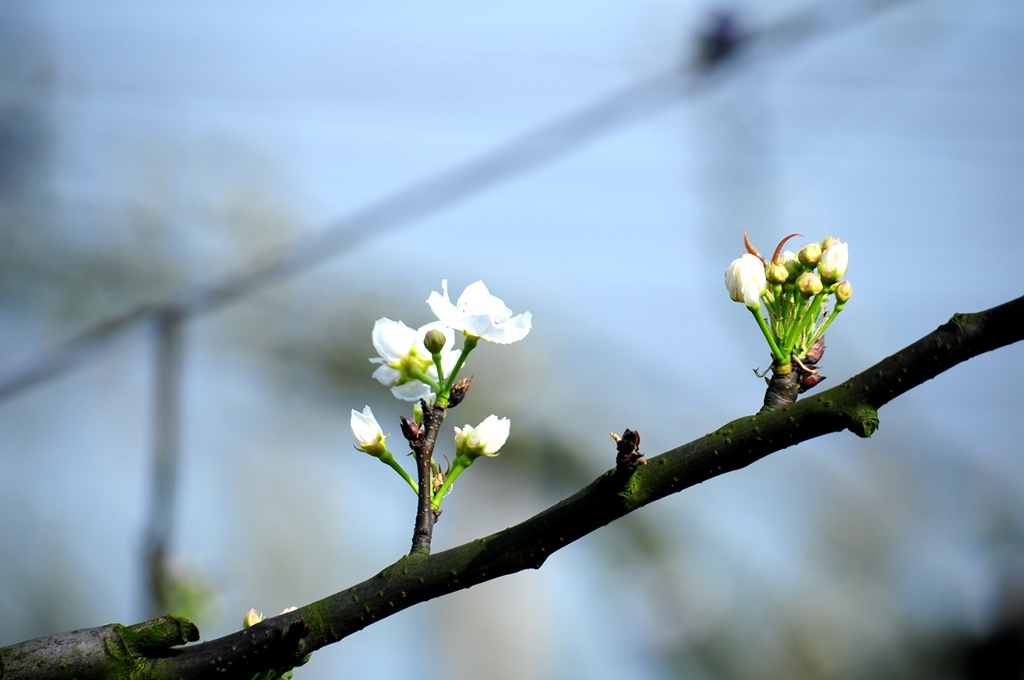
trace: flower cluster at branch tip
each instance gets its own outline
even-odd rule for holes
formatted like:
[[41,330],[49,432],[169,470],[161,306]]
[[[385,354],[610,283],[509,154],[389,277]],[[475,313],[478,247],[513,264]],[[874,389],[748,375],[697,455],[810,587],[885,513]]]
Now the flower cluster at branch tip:
[[[745,304],[752,313],[772,351],[774,372],[788,373],[794,360],[804,372],[811,373],[824,348],[823,337],[826,330],[845,306],[852,294],[852,285],[844,279],[849,265],[848,244],[830,236],[822,241],[806,244],[796,253],[783,249],[786,241],[801,234],[791,234],[779,243],[771,259],[766,259],[752,245],[744,233],[747,252],[731,263],[725,274],[725,283],[731,299]],[[831,296],[835,296],[835,308],[829,314],[828,305]]]
[[[438,424],[446,409],[455,407],[463,400],[471,384],[470,377],[457,380],[466,360],[481,340],[498,344],[510,344],[523,339],[532,329],[532,315],[528,312],[516,315],[480,281],[467,286],[454,305],[450,300],[447,280],[442,280],[442,293],[432,292],[426,302],[439,320],[414,330],[401,321],[381,317],[375,324],[372,335],[373,345],[379,356],[369,360],[379,365],[372,376],[390,389],[396,398],[413,402],[413,420],[402,417],[402,433],[416,453],[427,444],[426,409],[434,415],[434,423]],[[433,506],[436,510],[457,476],[479,456],[494,457],[507,440],[510,428],[510,420],[492,415],[476,427],[456,428],[456,456],[448,470],[442,473],[439,465],[431,459],[432,476],[430,483]],[[385,445],[387,437],[367,405],[361,413],[353,408],[350,422],[357,449],[378,458],[399,473],[418,495],[420,489]],[[455,348],[458,332],[463,336],[462,348]]]

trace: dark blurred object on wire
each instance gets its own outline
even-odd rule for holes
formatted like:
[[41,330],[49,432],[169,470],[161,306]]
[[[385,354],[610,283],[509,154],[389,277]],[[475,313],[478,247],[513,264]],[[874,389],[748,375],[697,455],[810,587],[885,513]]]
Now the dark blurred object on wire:
[[697,63],[699,67],[707,69],[714,68],[734,54],[744,41],[744,37],[739,27],[735,10],[719,8],[711,13],[705,26],[698,36]]

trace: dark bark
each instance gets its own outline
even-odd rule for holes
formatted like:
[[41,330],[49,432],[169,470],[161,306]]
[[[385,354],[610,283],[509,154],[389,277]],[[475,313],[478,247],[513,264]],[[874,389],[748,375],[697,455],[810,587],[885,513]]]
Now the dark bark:
[[761,409],[762,413],[785,407],[796,402],[799,390],[799,370],[795,368],[784,374],[773,372],[765,393],[763,405]]
[[440,426],[444,422],[445,408],[440,406],[430,407],[421,401],[423,412],[423,421],[418,437],[410,441],[414,451],[417,464],[419,493],[416,518],[411,550],[411,554],[429,554],[432,538],[432,530],[437,516],[431,505],[433,488],[433,460],[432,456]]
[[[935,331],[838,386],[783,408],[740,418],[707,435],[648,460],[623,483],[622,475],[611,469],[587,487],[532,518],[492,535],[434,555],[417,553],[406,556],[367,581],[289,613],[214,641],[163,652],[163,656],[143,659],[128,667],[118,666],[118,678],[247,678],[257,670],[300,665],[306,655],[412,605],[528,568],[539,568],[549,555],[585,535],[649,503],[722,474],[746,466],[774,452],[821,435],[848,429],[862,438],[870,436],[878,426],[877,409],[903,393],[978,354],[1024,339],[1024,297],[978,314],[958,314]],[[15,666],[8,666],[3,680],[86,677],[48,662],[53,654],[50,647],[33,641],[0,649],[0,660],[18,659]],[[106,663],[103,646],[93,649],[97,665]],[[63,635],[78,636],[83,645],[90,630]],[[105,672],[90,677],[112,677],[115,673]]]

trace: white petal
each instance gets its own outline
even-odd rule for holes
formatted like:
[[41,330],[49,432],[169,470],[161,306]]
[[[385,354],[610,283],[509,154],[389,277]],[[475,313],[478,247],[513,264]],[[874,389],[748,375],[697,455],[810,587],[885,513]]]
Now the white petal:
[[427,385],[418,381],[412,381],[392,387],[392,393],[396,398],[407,401],[417,401],[422,398],[426,398],[432,392],[431,388]]
[[744,303],[748,308],[759,307],[762,289],[758,287],[755,282],[749,282],[743,286],[742,295]]
[[532,327],[532,316],[530,312],[526,312],[515,317],[510,320],[502,326],[500,336],[496,335],[491,341],[500,344],[509,344],[523,339],[530,331]]
[[375,323],[372,335],[373,344],[378,353],[390,363],[401,359],[407,355],[415,342],[415,331],[400,321],[396,321],[386,318],[381,318]]
[[493,297],[489,292],[485,284],[481,280],[467,286],[459,297],[457,305],[460,311],[483,309],[487,309],[492,305],[491,300]]
[[463,317],[462,328],[467,334],[488,339],[493,335],[497,329],[490,314],[482,314]]
[[512,314],[511,310],[506,306],[502,300],[490,294],[481,280],[470,285],[459,299],[457,306],[460,312],[466,316],[488,315],[496,325],[504,324]]
[[380,365],[374,372],[372,376],[384,385],[389,386],[395,385],[402,376],[401,372],[386,365]]
[[739,302],[743,302],[749,307],[759,305],[760,294],[765,290],[767,284],[763,264],[757,257],[747,253],[732,262],[725,273],[725,284],[732,300]]
[[480,450],[483,455],[492,456],[503,446],[509,436],[510,422],[508,418],[498,419],[496,415],[491,414],[478,427],[473,429],[469,436],[469,447]]
[[361,446],[368,446],[379,442],[383,437],[383,433],[372,412],[368,404],[361,413],[352,408],[350,424],[354,437]]
[[427,304],[442,323],[453,328],[461,330],[460,326],[462,315],[458,310],[451,302],[448,293],[447,284],[447,280],[442,281],[443,296],[433,291],[427,299]]

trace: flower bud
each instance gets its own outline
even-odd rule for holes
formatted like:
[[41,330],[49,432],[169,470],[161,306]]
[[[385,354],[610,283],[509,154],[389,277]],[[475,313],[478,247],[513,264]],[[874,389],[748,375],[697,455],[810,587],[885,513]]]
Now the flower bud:
[[243,628],[248,628],[256,624],[261,622],[264,618],[262,614],[254,609],[250,609],[246,614],[243,620]]
[[845,276],[848,266],[848,243],[836,241],[827,248],[822,254],[818,266],[818,270],[824,280],[829,284],[834,283],[840,280]]
[[804,246],[799,253],[799,261],[808,267],[812,267],[817,264],[822,254],[821,246],[817,243],[812,243]]
[[822,241],[820,245],[822,252],[826,250],[832,245],[840,241],[836,237],[832,236],[828,236]]
[[290,606],[292,607],[288,607],[281,612],[280,615],[283,615],[297,610],[298,608],[294,606]]
[[380,456],[386,451],[385,436],[373,415],[370,406],[366,405],[362,414],[353,408],[350,423],[353,435],[357,443],[355,448],[376,457]]
[[850,298],[852,294],[852,285],[848,280],[844,280],[837,288],[835,293],[838,304],[845,304]]
[[820,336],[815,342],[808,351],[804,359],[804,364],[808,366],[812,366],[820,362],[823,356],[825,349],[825,340],[824,336]]
[[744,303],[748,308],[755,309],[760,308],[760,298],[767,286],[764,266],[758,258],[748,253],[733,261],[725,272],[725,284],[732,300]]
[[453,408],[457,406],[462,402],[471,386],[472,380],[472,376],[469,376],[458,380],[452,388],[449,399],[448,407]]
[[401,414],[400,418],[401,424],[401,428],[403,435],[408,441],[412,442],[420,438],[421,434],[420,424],[418,424],[414,421],[410,420],[405,416]]
[[785,265],[778,263],[769,262],[765,268],[766,279],[771,283],[776,284],[782,284],[787,280],[789,273]]
[[424,345],[428,352],[432,354],[439,353],[444,346],[447,339],[444,333],[438,329],[434,328],[426,332],[424,339]]
[[822,282],[820,276],[815,272],[805,272],[796,279],[796,286],[800,293],[808,297],[819,294],[823,288]]
[[787,270],[788,273],[787,280],[794,281],[803,270],[803,268],[796,254],[786,249],[781,255],[779,259],[779,264],[783,265]]
[[491,414],[481,424],[474,428],[467,424],[464,428],[455,427],[455,439],[457,454],[461,456],[468,456],[475,458],[480,456],[495,457],[508,438],[510,429],[510,422],[508,418],[498,419],[496,415]]

